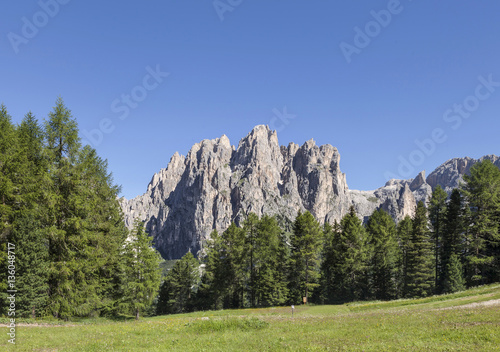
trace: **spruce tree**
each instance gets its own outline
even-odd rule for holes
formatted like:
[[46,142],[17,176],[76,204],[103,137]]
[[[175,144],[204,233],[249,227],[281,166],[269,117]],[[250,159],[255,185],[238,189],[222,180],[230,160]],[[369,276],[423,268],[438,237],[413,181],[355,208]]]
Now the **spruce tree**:
[[257,262],[259,260],[255,257],[259,254],[256,253],[258,244],[257,245],[259,219],[257,215],[253,213],[249,213],[247,217],[243,224],[243,229],[245,233],[245,246],[246,250],[244,251],[247,255],[247,259],[249,271],[249,284],[248,284],[250,296],[250,306],[255,307],[256,303],[257,279],[258,266]]
[[124,253],[126,281],[124,302],[130,311],[134,313],[136,319],[138,320],[142,311],[149,307],[157,295],[161,281],[161,271],[160,267],[161,257],[157,251],[152,246],[152,240],[144,229],[144,225],[141,221],[136,220],[129,240],[126,244]]
[[397,294],[398,297],[403,297],[408,289],[408,273],[409,269],[408,265],[409,261],[409,256],[411,245],[411,236],[413,232],[413,222],[411,218],[407,215],[404,219],[399,222],[397,226],[397,234],[399,249],[399,254],[397,262],[398,272],[398,277],[397,281],[398,285]]
[[286,282],[283,275],[278,271],[284,270],[284,266],[280,258],[283,254],[284,249],[281,245],[281,230],[275,218],[265,214],[259,221],[257,227],[257,235],[255,243],[256,247],[254,259],[255,274],[254,281],[256,304],[258,306],[270,306],[284,304],[286,297]]
[[406,292],[406,297],[423,297],[431,295],[434,290],[434,272],[432,246],[432,240],[429,228],[429,221],[426,209],[424,203],[419,201],[413,221],[413,226],[407,258],[407,271],[406,275],[407,279]]
[[464,178],[466,184],[463,189],[463,193],[468,207],[470,211],[467,220],[469,226],[467,230],[468,241],[470,249],[467,259],[467,281],[469,286],[471,286],[493,282],[500,281],[500,170],[490,160],[487,159],[474,165],[470,171],[470,175],[465,175]]
[[[217,230],[213,230],[210,235],[210,237],[207,241],[203,252],[204,254],[201,258],[202,268],[203,268],[200,285],[196,294],[195,303],[197,309],[202,310],[217,309],[221,307],[221,302],[216,280],[218,279],[217,271],[220,266],[221,258],[219,254],[221,245],[220,237]],[[160,307],[160,303],[165,301],[166,295],[162,295],[158,305]],[[169,287],[165,287],[165,290],[169,292]]]
[[198,284],[199,278],[199,264],[197,259],[193,255],[190,251],[175,263],[173,268],[169,271],[162,284],[160,290],[157,307],[157,314],[173,314],[189,312],[194,308],[193,303],[195,294],[194,287]]
[[211,239],[208,243],[207,254],[203,261],[205,265],[205,270],[203,274],[199,291],[197,295],[197,306],[202,307],[204,309],[241,308],[245,307],[246,301],[246,286],[249,280],[247,261],[248,256],[246,244],[246,237],[243,229],[232,223],[226,231],[219,235],[216,230],[211,233]]
[[318,285],[317,281],[319,277],[319,255],[321,252],[322,232],[318,222],[310,212],[298,213],[294,223],[293,234],[291,238],[291,265],[290,292],[293,302],[298,303],[301,297],[305,297],[306,303],[310,295]]
[[465,281],[463,277],[463,269],[462,264],[458,255],[456,254],[452,254],[446,264],[445,270],[446,274],[444,278],[443,285],[443,293],[453,293],[459,291],[465,290]]
[[439,184],[433,191],[429,204],[429,217],[432,227],[432,234],[434,242],[435,276],[435,288],[438,294],[444,288],[442,287],[444,267],[442,266],[440,252],[442,248],[444,226],[444,222],[446,215],[446,202],[448,195]]
[[[441,264],[443,268],[443,273],[442,280],[443,286],[442,293],[448,293],[455,292],[449,290],[458,290],[463,288],[459,285],[450,285],[451,282],[461,283],[464,279],[463,264],[465,253],[464,221],[463,217],[464,213],[460,191],[457,189],[453,189],[450,199],[447,205],[446,216],[444,222],[444,226],[441,255]],[[456,270],[459,266],[462,270]],[[452,256],[454,262],[451,264]]]
[[339,263],[338,275],[335,281],[339,282],[340,293],[339,297],[341,301],[350,301],[368,298],[368,247],[366,231],[357,215],[353,206],[351,206],[348,214],[343,217],[341,221],[341,236],[338,249],[341,256]]
[[342,254],[339,249],[341,238],[341,230],[340,225],[335,219],[333,226],[326,222],[323,227],[324,239],[324,244],[322,253],[321,272],[321,277],[320,281],[321,285],[321,290],[319,302],[324,303],[333,303],[338,301],[338,279],[342,277],[343,273],[339,272],[340,265],[342,260]]
[[371,292],[376,299],[385,300],[394,299],[397,295],[397,262],[399,251],[396,234],[396,226],[393,220],[388,213],[382,210],[376,210],[369,218],[366,228],[369,235],[369,243],[372,249],[370,258],[371,288]]

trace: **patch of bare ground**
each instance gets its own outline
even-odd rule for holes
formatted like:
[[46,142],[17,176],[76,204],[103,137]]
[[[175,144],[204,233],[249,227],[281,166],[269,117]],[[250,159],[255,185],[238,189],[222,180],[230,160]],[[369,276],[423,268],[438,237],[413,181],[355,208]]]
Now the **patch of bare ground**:
[[500,299],[496,299],[494,300],[490,300],[482,302],[477,302],[463,305],[448,307],[436,309],[438,310],[442,310],[461,309],[466,309],[482,307],[495,306],[496,306],[500,305]]

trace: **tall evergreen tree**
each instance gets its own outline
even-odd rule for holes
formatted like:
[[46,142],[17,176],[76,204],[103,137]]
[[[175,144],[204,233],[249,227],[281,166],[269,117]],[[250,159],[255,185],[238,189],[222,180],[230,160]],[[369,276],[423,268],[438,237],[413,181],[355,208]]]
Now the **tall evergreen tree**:
[[[0,265],[3,269],[7,267],[7,244],[9,240],[13,220],[14,188],[13,182],[15,169],[15,156],[17,143],[14,125],[12,123],[11,118],[4,104],[0,105],[0,252]],[[6,300],[7,276],[5,269],[0,276],[0,314],[5,314]]]
[[160,267],[161,257],[157,251],[152,246],[152,240],[144,230],[144,225],[141,221],[136,220],[130,241],[126,244],[124,253],[126,278],[124,302],[130,311],[135,314],[136,319],[139,319],[141,311],[143,311],[152,303],[158,292],[161,281],[161,271]]
[[259,220],[258,216],[254,213],[249,213],[247,218],[244,222],[243,227],[245,234],[245,248],[248,249],[244,251],[247,255],[249,278],[250,303],[252,307],[256,307],[257,276],[258,269],[256,263],[258,259],[255,257],[258,255],[257,250],[258,243],[257,242],[259,236],[258,229]]
[[285,255],[281,235],[281,230],[275,218],[265,214],[258,222],[257,231],[257,237],[255,242],[256,248],[254,259],[255,273],[254,281],[256,306],[266,306],[279,305],[285,303],[286,297],[286,281],[283,276],[279,271],[284,270],[285,266],[282,261],[287,259],[282,257]]
[[351,207],[349,213],[344,216],[339,224],[335,222],[333,228],[328,225],[324,227],[325,235],[325,247],[323,253],[322,273],[323,297],[328,303],[346,302],[358,299],[363,299],[368,297],[368,246],[366,233],[361,221],[357,216],[354,207]]
[[[83,265],[79,271],[82,278],[75,286],[86,298],[87,305],[93,310],[106,314],[113,314],[120,300],[120,255],[128,232],[124,225],[121,210],[117,200],[119,189],[113,182],[112,176],[107,170],[107,161],[102,160],[93,148],[86,146],[80,152],[75,172],[79,176],[75,178],[75,191],[68,200],[72,209],[79,218],[80,226],[77,234],[79,258],[75,258],[75,262]],[[88,297],[93,297],[94,301],[90,307],[91,301]],[[83,286],[79,284],[85,282]]]
[[[202,277],[200,289],[197,296],[198,306],[202,306],[204,309],[241,308],[245,306],[246,299],[245,294],[247,292],[246,285],[248,282],[247,252],[245,231],[233,223],[220,235],[214,230],[211,235],[211,240],[207,249],[207,254],[204,260],[205,267],[205,271]],[[210,303],[203,302],[204,299]]]
[[[219,277],[217,272],[221,266],[221,258],[220,254],[221,248],[221,242],[219,234],[217,230],[213,230],[210,235],[210,238],[208,239],[204,248],[204,254],[201,260],[203,268],[200,285],[196,294],[195,303],[198,310],[221,309],[221,302],[219,292],[219,284],[217,281]],[[161,288],[169,292],[169,287]],[[165,281],[167,286],[170,282]],[[161,297],[167,297],[165,295]]]
[[442,293],[451,293],[463,288],[464,275],[463,266],[465,251],[464,226],[462,198],[459,189],[453,189],[450,199],[447,205],[446,216],[444,222],[444,228],[442,241],[441,262],[443,269],[442,283],[443,285]]
[[291,298],[295,303],[299,302],[300,298],[305,297],[306,303],[310,295],[318,285],[317,281],[319,277],[319,264],[321,249],[322,232],[318,222],[310,212],[300,213],[300,211],[295,220],[293,234],[291,238],[291,272],[290,290]]
[[493,164],[490,160],[487,159],[474,165],[470,171],[470,176],[465,174],[464,179],[467,182],[463,189],[463,193],[467,204],[470,210],[467,221],[469,225],[467,233],[470,250],[467,260],[467,281],[470,286],[498,281],[500,280],[500,169]]
[[80,219],[71,209],[72,204],[69,200],[75,192],[75,174],[74,166],[77,160],[80,146],[77,123],[65,105],[61,98],[57,99],[55,108],[49,115],[49,119],[45,124],[45,134],[47,142],[47,153],[50,164],[49,171],[53,187],[48,200],[47,210],[49,214],[49,221],[47,229],[49,240],[49,254],[51,261],[49,287],[51,298],[49,308],[55,317],[67,318],[72,315],[80,313],[79,303],[75,306],[74,302],[79,294],[75,287],[75,280],[80,281],[81,275],[78,270],[82,268],[83,263],[76,261],[79,253],[79,248],[75,247],[79,242]]
[[340,225],[335,219],[333,225],[331,225],[326,221],[323,228],[324,238],[324,243],[322,255],[321,270],[321,277],[320,281],[321,285],[321,295],[319,301],[322,303],[333,303],[339,300],[337,296],[338,292],[337,286],[338,284],[338,279],[342,277],[343,273],[339,271],[343,255],[340,251],[341,237],[341,230]]
[[369,219],[366,228],[369,235],[369,243],[372,249],[370,258],[371,290],[376,299],[387,300],[397,297],[397,261],[399,252],[396,233],[396,226],[393,220],[388,213],[382,210],[376,210]]
[[463,275],[463,267],[459,257],[457,254],[452,254],[446,264],[445,271],[446,274],[443,281],[443,293],[453,293],[459,291],[465,290],[465,281]]
[[47,196],[50,186],[49,176],[47,172],[48,163],[44,155],[43,132],[33,114],[28,113],[17,130],[18,149],[16,156],[16,163],[17,175],[13,181],[16,191],[16,202],[14,219],[11,241],[17,244],[17,283],[20,289],[17,299],[17,313],[21,316],[37,316],[43,315],[48,302],[48,274],[49,264],[47,232],[45,230],[47,223],[45,208],[47,204]]
[[440,251],[442,250],[442,246],[444,226],[444,222],[446,214],[446,202],[448,195],[439,184],[433,191],[429,204],[429,217],[432,227],[432,235],[434,240],[435,278],[435,288],[438,294],[444,288],[442,287],[444,267],[441,264],[441,260]]
[[353,206],[351,206],[348,214],[343,217],[341,221],[341,241],[339,250],[342,255],[339,272],[343,277],[336,278],[340,283],[341,292],[342,294],[340,298],[345,301],[357,300],[367,298],[368,294],[368,256],[367,235],[361,221],[358,217]]
[[411,238],[413,231],[413,220],[407,215],[404,219],[399,222],[397,226],[397,233],[399,248],[399,254],[397,262],[398,272],[398,297],[403,297],[408,290],[408,285],[409,281],[408,276],[409,266],[409,259],[411,244]]
[[193,302],[195,293],[193,288],[197,285],[199,278],[199,264],[197,259],[193,255],[190,251],[175,263],[173,268],[168,273],[164,281],[161,286],[157,306],[157,314],[172,314],[190,312],[193,308]]
[[410,244],[407,261],[407,273],[406,297],[424,297],[433,293],[434,287],[434,272],[432,246],[432,240],[429,228],[429,221],[426,208],[423,202],[419,202],[413,220],[413,228],[410,240]]

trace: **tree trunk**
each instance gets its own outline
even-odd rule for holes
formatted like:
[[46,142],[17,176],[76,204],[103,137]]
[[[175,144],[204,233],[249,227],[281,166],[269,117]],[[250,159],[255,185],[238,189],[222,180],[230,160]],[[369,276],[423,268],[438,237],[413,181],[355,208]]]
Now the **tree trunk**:
[[139,312],[139,308],[136,308],[136,320],[139,320],[140,315]]
[[305,295],[306,301],[303,303],[307,304],[308,302],[308,279],[309,281],[308,273],[309,275],[308,270],[308,259],[306,259],[306,278]]

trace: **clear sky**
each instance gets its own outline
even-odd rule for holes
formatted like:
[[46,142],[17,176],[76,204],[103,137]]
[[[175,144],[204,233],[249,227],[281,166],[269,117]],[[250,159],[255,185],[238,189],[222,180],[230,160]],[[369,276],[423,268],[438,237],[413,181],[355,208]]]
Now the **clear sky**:
[[470,1],[432,0],[350,1],[299,0],[112,1],[41,0],[4,2],[0,16],[0,97],[17,123],[30,110],[41,120],[46,119],[58,96],[62,97],[78,122],[80,129],[89,135],[87,139],[108,162],[116,183],[122,185],[122,195],[128,198],[144,193],[153,174],[163,168],[177,150],[185,156],[194,143],[226,134],[235,146],[256,124],[267,124],[278,130],[279,144],[302,143],[312,138],[319,144],[330,144],[338,148],[341,156],[341,168],[351,189],[374,189],[383,186],[389,176],[411,178],[425,169],[428,173],[449,158],[500,153],[500,2],[496,0]]

